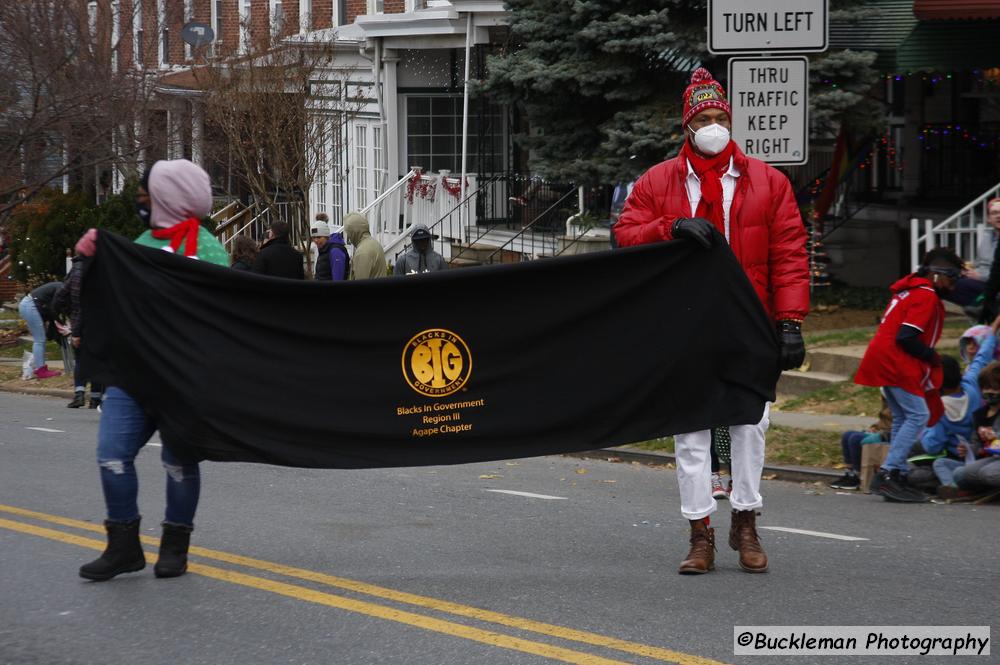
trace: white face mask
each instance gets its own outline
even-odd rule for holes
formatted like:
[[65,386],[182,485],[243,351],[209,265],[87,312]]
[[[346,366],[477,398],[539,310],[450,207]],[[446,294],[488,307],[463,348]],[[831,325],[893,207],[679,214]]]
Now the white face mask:
[[[708,155],[716,155],[725,149],[730,140],[730,133],[728,129],[718,123],[714,123],[701,128],[696,132],[692,132],[696,147],[702,152]],[[687,128],[691,131],[690,127]]]

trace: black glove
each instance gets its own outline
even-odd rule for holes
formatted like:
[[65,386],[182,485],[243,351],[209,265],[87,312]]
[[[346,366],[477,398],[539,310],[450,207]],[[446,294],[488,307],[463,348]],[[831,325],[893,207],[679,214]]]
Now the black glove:
[[705,249],[710,248],[713,242],[714,234],[714,226],[707,219],[701,218],[681,218],[674,222],[672,229],[673,238],[686,238],[694,240],[698,243]]
[[780,341],[780,366],[782,371],[800,367],[805,359],[805,346],[801,331],[801,324],[795,321],[787,320],[778,321],[778,330]]

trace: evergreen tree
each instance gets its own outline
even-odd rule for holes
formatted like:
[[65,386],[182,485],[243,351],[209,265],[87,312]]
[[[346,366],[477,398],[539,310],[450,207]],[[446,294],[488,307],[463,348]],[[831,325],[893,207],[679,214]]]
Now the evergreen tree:
[[705,41],[705,3],[680,0],[508,0],[511,17],[511,42],[506,53],[489,60],[485,89],[498,100],[517,105],[528,119],[529,131],[517,137],[521,146],[530,150],[532,171],[552,180],[570,180],[580,183],[612,183],[628,180],[672,154],[683,139],[680,126],[681,96],[690,72],[697,66]]
[[[521,147],[530,150],[530,171],[551,180],[606,184],[630,180],[656,163],[675,154],[683,140],[680,99],[692,71],[703,64],[722,82],[726,74],[726,58],[707,54],[707,13],[705,0],[507,0],[511,21],[511,38],[504,52],[488,61],[488,76],[482,88],[495,99],[516,106],[527,120],[528,130],[515,137]],[[876,53],[834,49],[811,57],[810,115],[814,138],[827,141],[836,136],[843,121],[859,131],[874,132],[885,121],[882,106],[870,93],[879,76],[872,67]],[[831,20],[851,21],[878,20],[878,14],[860,0],[831,0]]]

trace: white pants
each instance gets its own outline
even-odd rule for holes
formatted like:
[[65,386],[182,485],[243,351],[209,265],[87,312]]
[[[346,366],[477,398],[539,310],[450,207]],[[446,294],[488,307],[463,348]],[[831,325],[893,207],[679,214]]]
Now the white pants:
[[[711,430],[675,435],[675,450],[681,501],[681,511],[684,517],[690,520],[701,519],[715,512],[717,507],[711,488]],[[731,442],[731,460],[730,469],[733,485],[729,503],[734,510],[750,510],[762,507],[762,498],[759,491],[765,452],[765,433],[769,426],[769,403],[765,405],[762,419],[755,425],[730,426]]]

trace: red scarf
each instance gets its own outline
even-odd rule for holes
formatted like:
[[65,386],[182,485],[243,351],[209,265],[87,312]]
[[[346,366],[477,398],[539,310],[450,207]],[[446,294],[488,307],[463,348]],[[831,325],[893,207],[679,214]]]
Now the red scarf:
[[735,152],[735,144],[731,139],[724,150],[713,157],[704,157],[698,154],[691,145],[689,141],[685,140],[680,154],[687,159],[701,183],[701,197],[696,212],[698,216],[708,219],[719,232],[725,235],[723,200],[723,193],[721,178],[729,169],[731,159]]
[[170,251],[176,253],[182,244],[184,244],[184,257],[197,257],[198,237],[200,226],[200,222],[197,218],[191,217],[169,228],[159,228],[151,230],[153,237],[162,240],[170,239]]

